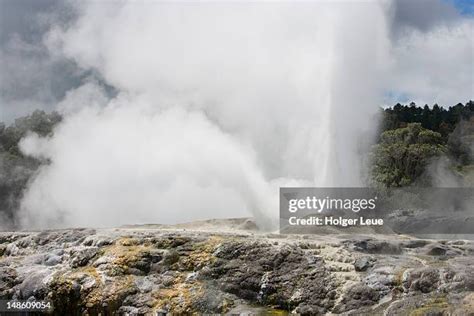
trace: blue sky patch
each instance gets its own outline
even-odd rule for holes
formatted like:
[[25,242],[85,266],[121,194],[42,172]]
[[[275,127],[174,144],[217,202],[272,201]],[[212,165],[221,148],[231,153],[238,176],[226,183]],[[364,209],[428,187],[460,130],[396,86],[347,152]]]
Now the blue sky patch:
[[444,0],[451,3],[458,9],[461,14],[466,15],[470,15],[474,17],[474,0]]

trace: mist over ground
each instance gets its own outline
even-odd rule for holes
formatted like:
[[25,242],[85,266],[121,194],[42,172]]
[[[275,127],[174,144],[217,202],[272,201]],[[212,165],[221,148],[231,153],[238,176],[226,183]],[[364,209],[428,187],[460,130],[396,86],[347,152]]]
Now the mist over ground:
[[[272,227],[277,219],[278,187],[283,186],[363,186],[366,179],[365,155],[376,138],[378,109],[390,96],[403,95],[424,102],[454,103],[472,98],[472,19],[450,10],[449,16],[425,15],[425,22],[413,25],[403,1],[283,3],[228,3],[92,2],[70,3],[61,8],[74,18],[64,22],[56,10],[48,16],[40,44],[46,48],[49,60],[72,63],[78,85],[65,91],[62,97],[49,99],[64,118],[49,138],[31,134],[20,142],[23,154],[51,161],[40,169],[24,193],[20,209],[21,226],[31,228],[78,226],[111,226],[135,223],[172,223],[210,218],[254,216],[260,225]],[[14,83],[8,79],[2,82],[2,90]]]

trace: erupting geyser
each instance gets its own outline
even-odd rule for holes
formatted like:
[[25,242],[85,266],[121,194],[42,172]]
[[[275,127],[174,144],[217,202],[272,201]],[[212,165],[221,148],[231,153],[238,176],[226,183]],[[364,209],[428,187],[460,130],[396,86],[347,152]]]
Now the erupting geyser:
[[63,226],[109,226],[134,223],[173,223],[208,218],[254,215],[261,224],[271,225],[277,219],[278,185],[361,186],[362,155],[369,146],[374,125],[368,127],[367,118],[375,114],[380,103],[380,79],[384,70],[388,46],[387,21],[384,5],[376,2],[256,3],[175,3],[138,2],[100,3],[89,1],[77,4],[78,19],[70,25],[51,28],[45,41],[52,51],[73,60],[84,70],[91,70],[117,91],[112,95],[94,80],[69,93],[59,106],[65,117],[52,138],[46,139],[31,136],[21,141],[22,150],[29,155],[48,158],[52,163],[41,170],[26,192],[22,203],[23,225],[30,227]]

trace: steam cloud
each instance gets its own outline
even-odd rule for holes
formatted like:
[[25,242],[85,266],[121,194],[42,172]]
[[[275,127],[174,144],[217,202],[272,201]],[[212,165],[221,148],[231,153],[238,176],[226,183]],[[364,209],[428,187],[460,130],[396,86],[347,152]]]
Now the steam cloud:
[[52,163],[42,168],[25,193],[21,208],[23,225],[27,227],[86,226],[110,226],[134,223],[170,223],[220,217],[255,216],[260,224],[272,225],[277,217],[278,189],[279,185],[361,186],[363,166],[360,155],[370,144],[374,123],[368,124],[367,119],[375,114],[382,98],[383,73],[388,69],[390,43],[387,27],[386,2],[348,2],[224,4],[208,3],[160,3],[154,2],[100,3],[88,1],[76,7],[79,17],[73,25],[52,28],[45,40],[51,51],[75,61],[81,68],[95,72],[119,92],[111,98],[99,83],[92,80],[68,94],[58,107],[66,117],[51,138],[45,139],[32,135],[21,141],[21,148],[28,155],[49,159]]

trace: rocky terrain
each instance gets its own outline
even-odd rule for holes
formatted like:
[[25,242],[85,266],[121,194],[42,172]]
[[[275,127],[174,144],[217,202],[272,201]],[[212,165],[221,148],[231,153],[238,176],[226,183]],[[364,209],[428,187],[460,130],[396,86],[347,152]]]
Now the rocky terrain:
[[293,313],[312,315],[325,314],[364,315],[474,315],[474,244],[467,240],[432,240],[392,235],[282,235],[257,232],[251,220],[205,221],[197,225],[162,226],[158,225],[125,227],[114,229],[76,229],[35,232],[0,232],[0,299],[48,299],[53,301],[55,315],[160,315],[168,313],[282,314]]

